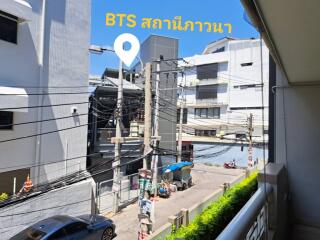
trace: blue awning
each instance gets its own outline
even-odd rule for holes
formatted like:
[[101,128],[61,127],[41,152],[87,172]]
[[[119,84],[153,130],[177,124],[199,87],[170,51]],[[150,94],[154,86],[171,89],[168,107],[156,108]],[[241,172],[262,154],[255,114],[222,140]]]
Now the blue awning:
[[190,167],[190,169],[193,165],[193,163],[191,162],[179,162],[181,163],[177,163],[175,164],[169,165],[162,169],[162,173],[165,173],[172,172],[180,170],[185,167]]

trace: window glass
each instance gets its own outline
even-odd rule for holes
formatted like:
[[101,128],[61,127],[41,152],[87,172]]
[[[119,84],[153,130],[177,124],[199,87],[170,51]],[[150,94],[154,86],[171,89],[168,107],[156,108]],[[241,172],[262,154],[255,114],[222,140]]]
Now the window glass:
[[13,121],[13,112],[0,111],[0,130],[9,130],[13,129],[13,125],[12,127]]
[[201,109],[200,108],[196,108],[195,111],[195,116],[199,118],[201,115]]
[[86,224],[82,222],[78,222],[70,224],[69,225],[65,227],[65,229],[68,235],[71,235],[76,233],[87,229],[87,224]]
[[242,63],[241,66],[244,67],[253,65],[253,62],[249,62],[245,63]]
[[183,124],[187,124],[188,113],[188,109],[186,108],[184,108],[183,111]]
[[223,52],[225,51],[225,47],[220,47],[222,48],[219,48],[212,52],[212,53],[216,53]]
[[207,109],[206,108],[202,108],[201,111],[201,116],[200,114],[201,118],[207,118]]
[[15,240],[40,240],[44,235],[45,237],[46,233],[32,227],[30,227],[22,231],[10,239]]
[[220,108],[213,108],[213,118],[218,119],[220,118]]
[[67,236],[64,228],[61,228],[61,229],[51,235],[48,239],[49,240],[56,240],[63,239]]
[[214,108],[209,108],[208,111],[208,118],[214,118]]
[[0,11],[0,39],[5,41],[13,43],[17,43],[17,29],[18,25],[17,21],[17,17],[14,16],[10,14],[8,14],[2,11]]
[[217,98],[217,93],[218,89],[217,85],[201,85],[196,87],[196,99],[213,99]]
[[201,80],[204,79],[213,79],[217,78],[218,66],[218,64],[216,63],[212,64],[199,65],[196,67],[197,73],[197,79]]

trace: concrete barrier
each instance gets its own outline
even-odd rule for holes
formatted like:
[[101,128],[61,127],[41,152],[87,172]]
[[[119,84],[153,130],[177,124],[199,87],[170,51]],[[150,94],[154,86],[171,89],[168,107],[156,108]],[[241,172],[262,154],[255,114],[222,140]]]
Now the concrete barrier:
[[8,239],[20,231],[36,222],[48,217],[55,215],[68,215],[75,216],[83,214],[90,214],[94,209],[94,201],[93,182],[90,180],[86,180],[78,183],[51,191],[37,197],[31,198],[23,202],[0,209],[0,230],[1,240],[4,240]]

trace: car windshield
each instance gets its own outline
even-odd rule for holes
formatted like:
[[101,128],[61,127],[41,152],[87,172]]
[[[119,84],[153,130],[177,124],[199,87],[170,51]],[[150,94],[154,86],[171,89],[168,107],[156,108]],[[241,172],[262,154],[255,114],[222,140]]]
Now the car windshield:
[[46,233],[32,227],[30,227],[22,231],[10,239],[13,240],[40,240],[44,235],[45,237]]

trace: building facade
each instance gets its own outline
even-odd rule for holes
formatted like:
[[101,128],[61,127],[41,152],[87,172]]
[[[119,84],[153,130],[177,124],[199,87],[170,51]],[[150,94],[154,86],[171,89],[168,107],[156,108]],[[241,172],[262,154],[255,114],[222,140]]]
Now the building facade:
[[[176,123],[177,81],[177,74],[171,71],[176,69],[176,65],[165,61],[169,59],[178,59],[178,40],[173,38],[156,35],[151,35],[141,44],[140,53],[141,59],[144,64],[148,62],[152,63],[152,88],[155,97],[156,86],[155,81],[156,79],[157,65],[156,61],[162,60],[159,67],[161,72],[159,76],[160,80],[159,85],[160,90],[159,99],[160,104],[159,111],[159,134],[161,138],[158,146],[168,152],[176,152]],[[176,161],[176,156],[172,155],[160,156],[159,166],[164,166]],[[144,88],[144,78],[136,78],[134,81],[137,86]],[[131,72],[139,73],[141,66],[139,64],[131,69]],[[153,110],[155,115],[155,105],[153,105]],[[155,103],[155,99],[153,99],[153,103]]]
[[[233,135],[233,137],[247,133],[247,120],[251,113],[253,116],[253,136],[262,137],[262,112],[264,108],[264,130],[268,129],[268,57],[268,51],[264,43],[262,46],[262,61],[263,71],[261,71],[260,40],[254,39],[240,39],[224,38],[208,45],[202,54],[184,58],[180,65],[185,68],[184,74],[179,76],[178,85],[184,88],[184,93],[180,93],[178,108],[183,103],[184,112],[183,123],[185,132],[193,135],[202,136]],[[263,89],[264,103],[262,105],[262,91]],[[263,84],[261,84],[261,73],[263,77]]]
[[32,0],[2,0],[0,6],[0,94],[0,160],[1,164],[0,175],[0,192],[12,193],[14,177],[16,181],[16,188],[18,192],[29,173],[34,184],[46,182],[65,176],[76,171],[85,170],[86,166],[88,104],[88,88],[89,54],[91,7],[91,0],[64,0],[60,1]]

